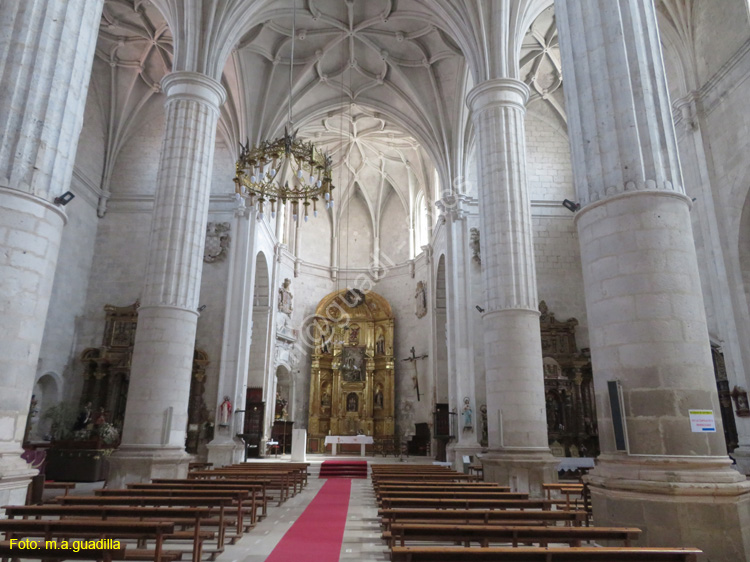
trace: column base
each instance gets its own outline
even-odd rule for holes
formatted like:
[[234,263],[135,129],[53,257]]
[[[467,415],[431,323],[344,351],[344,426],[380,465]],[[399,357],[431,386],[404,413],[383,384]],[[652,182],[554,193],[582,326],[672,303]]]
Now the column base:
[[213,463],[213,467],[217,468],[239,463],[244,461],[244,454],[245,444],[237,437],[231,439],[227,438],[215,439],[207,445],[208,453],[207,461]]
[[6,454],[0,455],[0,501],[0,505],[26,505],[27,490],[32,478],[37,475],[39,471],[33,468],[20,457],[20,450],[18,454]]
[[469,465],[463,462],[463,456],[471,456],[476,457],[482,450],[482,446],[475,442],[473,443],[452,443],[446,447],[447,459],[453,463],[453,469],[459,472],[464,472]]
[[591,490],[594,523],[598,526],[634,526],[643,530],[637,545],[642,546],[696,547],[704,551],[701,561],[725,560],[750,562],[750,535],[742,531],[750,527],[750,481],[730,467],[730,459],[723,457],[639,457],[612,455],[602,455],[597,462],[597,467],[584,478]]
[[750,475],[750,446],[746,445],[741,445],[730,454],[737,463],[732,467],[742,474],[746,475]]
[[116,452],[112,454],[109,461],[110,465],[109,474],[107,481],[107,488],[124,488],[127,483],[134,482],[148,482],[156,478],[186,478],[188,471],[188,463],[194,460],[193,456],[180,449],[151,448],[134,446],[121,446]]
[[510,486],[512,492],[528,492],[531,497],[543,497],[542,484],[557,482],[558,478],[556,467],[559,461],[548,451],[530,451],[506,449],[502,450],[491,450],[487,453],[480,456],[483,468],[484,480]]

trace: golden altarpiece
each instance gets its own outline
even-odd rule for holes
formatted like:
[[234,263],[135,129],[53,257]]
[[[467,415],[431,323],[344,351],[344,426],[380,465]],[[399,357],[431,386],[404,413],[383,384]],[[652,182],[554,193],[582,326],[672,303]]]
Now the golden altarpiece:
[[313,327],[314,345],[311,369],[309,420],[308,428],[310,452],[323,452],[325,435],[353,435],[362,434],[372,436],[376,441],[394,436],[394,408],[395,404],[393,343],[394,331],[394,320],[391,308],[386,299],[373,292],[364,293],[357,290],[342,290],[330,294],[321,300],[316,310]]

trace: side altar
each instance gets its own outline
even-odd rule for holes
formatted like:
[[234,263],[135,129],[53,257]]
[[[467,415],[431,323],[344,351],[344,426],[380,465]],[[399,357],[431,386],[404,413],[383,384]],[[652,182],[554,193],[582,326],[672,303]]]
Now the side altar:
[[394,322],[391,307],[385,298],[373,292],[364,293],[357,290],[342,290],[330,294],[321,300],[317,308],[313,326],[314,344],[311,369],[310,400],[308,431],[309,452],[314,453],[325,452],[325,438],[330,435],[341,436],[364,435],[373,437],[375,441],[393,437],[395,397],[393,344]]

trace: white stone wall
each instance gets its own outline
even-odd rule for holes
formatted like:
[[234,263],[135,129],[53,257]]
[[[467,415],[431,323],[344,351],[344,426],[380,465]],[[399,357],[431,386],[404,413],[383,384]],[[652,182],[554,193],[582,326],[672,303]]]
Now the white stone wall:
[[92,78],[86,102],[82,129],[75,161],[74,173],[70,189],[77,197],[65,209],[68,219],[62,233],[61,249],[57,264],[36,375],[37,379],[48,372],[54,372],[63,377],[63,398],[77,400],[81,383],[80,374],[76,368],[82,325],[81,320],[84,314],[88,290],[98,223],[96,211],[98,200],[98,185],[93,178],[100,178],[103,170],[106,137],[100,97],[94,86],[95,82]]
[[588,347],[588,336],[579,243],[576,228],[573,222],[574,215],[560,204],[565,198],[576,202],[568,140],[564,132],[542,117],[529,113],[526,119],[528,182],[532,206],[532,216],[538,297],[540,301],[545,300],[549,308],[561,321],[574,316],[579,322],[576,334],[579,348]]
[[748,39],[748,18],[747,7],[742,0],[721,0],[712,2],[696,2],[693,8],[694,18],[694,29],[696,53],[696,62],[700,85],[704,84],[740,47]]
[[529,192],[531,201],[545,200],[558,203],[567,198],[575,201],[575,192],[574,188],[569,145],[564,131],[560,131],[541,117],[529,112],[525,120],[526,132],[526,159],[528,171],[527,178]]
[[74,369],[80,325],[79,320],[84,313],[89,283],[89,276],[93,259],[98,221],[96,213],[96,202],[92,205],[83,194],[88,188],[80,186],[80,182],[74,177],[70,190],[77,194],[76,199],[67,206],[68,221],[62,232],[61,248],[55,273],[52,291],[37,369],[37,378],[48,372],[54,372],[66,378],[65,394],[69,395],[67,382],[72,383],[72,389],[79,388],[80,373],[76,373]]

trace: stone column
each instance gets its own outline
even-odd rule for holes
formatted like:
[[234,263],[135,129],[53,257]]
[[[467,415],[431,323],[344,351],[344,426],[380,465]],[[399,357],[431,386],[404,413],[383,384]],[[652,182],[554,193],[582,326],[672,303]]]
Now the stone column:
[[189,457],[184,451],[184,442],[202,265],[216,130],[220,107],[225,97],[224,88],[215,80],[201,73],[179,71],[167,75],[161,82],[166,95],[166,127],[160,162],[145,285],[142,297],[132,361],[132,366],[122,443],[111,462],[110,485],[117,486],[124,482],[185,474]]
[[229,281],[227,289],[222,349],[219,371],[219,379],[215,426],[215,437],[208,445],[208,461],[219,467],[239,462],[244,459],[244,444],[235,434],[243,432],[243,427],[238,423],[245,418],[241,414],[233,415],[229,428],[220,428],[218,405],[225,396],[229,396],[235,411],[246,407],[247,376],[252,329],[252,316],[254,293],[254,277],[251,272],[254,265],[256,231],[255,208],[246,208],[242,200],[236,210],[233,223],[231,260],[229,266]]
[[[576,218],[581,250],[602,454],[589,476],[595,519],[599,525],[633,525],[644,530],[640,543],[655,546],[690,546],[702,548],[710,560],[750,560],[750,538],[742,533],[750,520],[750,485],[744,476],[730,469],[723,437],[690,216],[690,201],[684,194],[654,6],[652,0],[557,0],[556,11],[565,80],[566,107],[576,186],[581,208]],[[628,451],[617,451],[607,389],[609,380],[621,382]],[[717,432],[692,432],[688,410],[713,410]]]
[[482,458],[485,479],[506,483],[514,489],[541,496],[541,483],[556,480],[555,463],[548,446],[540,332],[530,206],[526,177],[524,116],[529,90],[523,82],[508,77],[482,82],[468,94],[467,102],[471,110],[476,134],[479,165],[478,173],[481,229],[484,249],[482,269],[486,296],[483,315],[487,392],[489,453]]
[[[473,325],[471,315],[475,305],[472,304],[470,283],[471,259],[469,249],[469,228],[467,222],[469,208],[476,205],[476,201],[466,196],[448,196],[435,204],[446,219],[447,259],[449,263],[446,268],[448,305],[448,340],[449,372],[453,401],[451,408],[455,407],[459,417],[457,440],[448,446],[455,456],[455,468],[460,471],[464,469],[463,455],[475,455],[482,450],[477,437],[481,421],[476,400],[473,343]],[[461,414],[467,397],[472,411],[472,428],[464,428]]]
[[[693,223],[704,241],[719,241],[713,244],[703,243],[703,260],[699,259],[699,266],[703,275],[703,286],[708,289],[715,317],[714,323],[716,334],[720,339],[731,389],[735,384],[747,388],[750,383],[750,373],[745,366],[750,366],[750,347],[742,344],[750,338],[750,326],[746,315],[741,312],[747,309],[747,302],[740,274],[732,264],[731,253],[726,250],[732,246],[728,242],[727,230],[717,216],[716,208],[719,202],[712,186],[712,165],[706,151],[710,144],[705,123],[706,116],[698,93],[694,91],[672,104],[679,111],[684,137],[683,142],[678,144],[681,154],[682,168],[686,192],[697,197],[700,203],[693,208]],[[735,416],[739,445],[734,451],[729,451],[737,463],[735,468],[746,475],[750,475],[750,418]]]
[[49,1],[0,2],[0,172],[0,342],[0,486],[0,505],[24,503],[28,479],[37,473],[20,458],[22,444],[65,218],[64,207],[54,204],[54,199],[69,189],[84,111],[103,0],[82,0],[77,2]]

